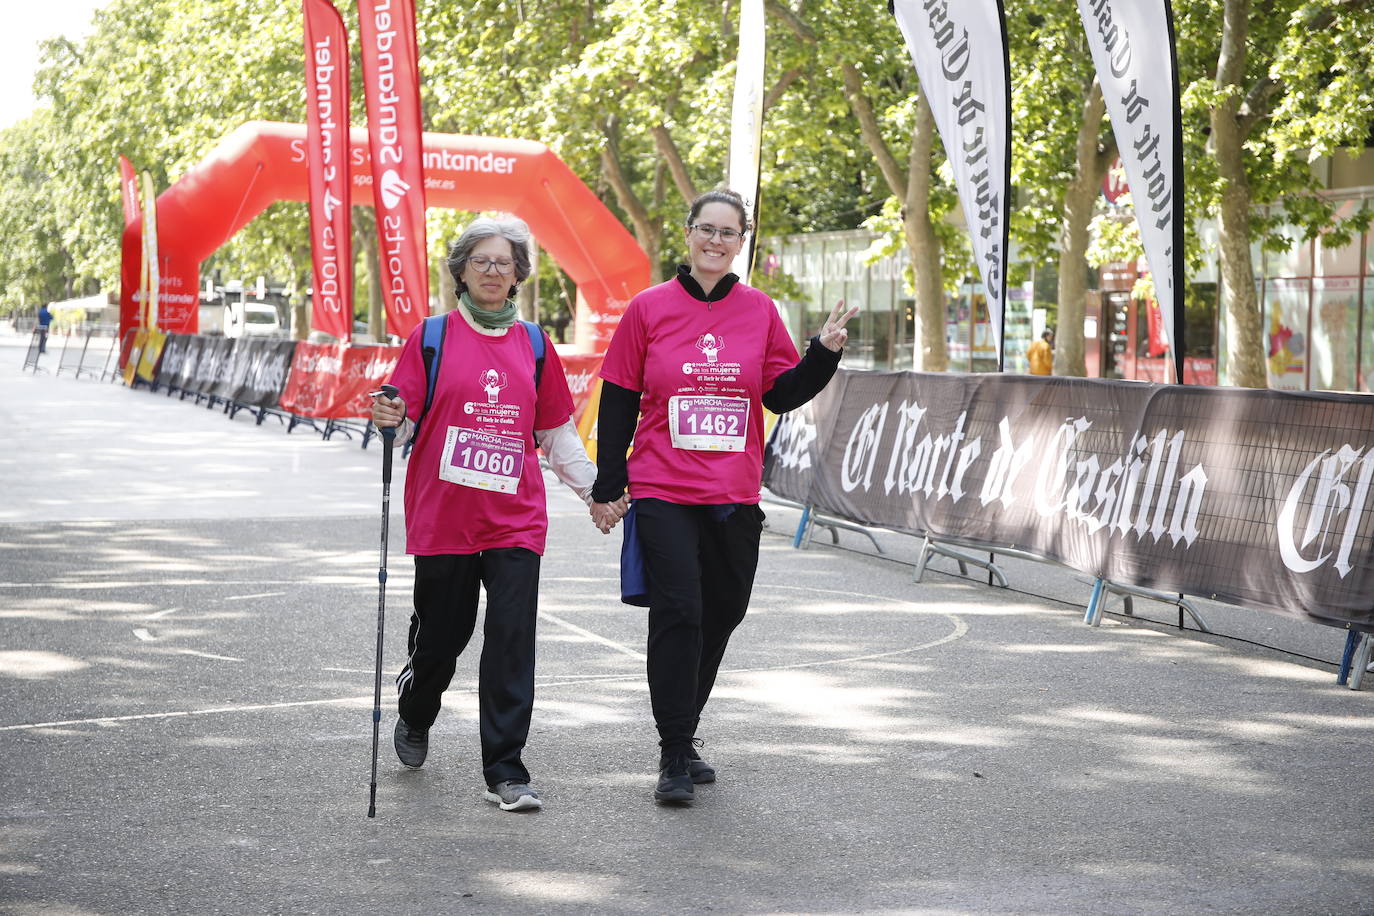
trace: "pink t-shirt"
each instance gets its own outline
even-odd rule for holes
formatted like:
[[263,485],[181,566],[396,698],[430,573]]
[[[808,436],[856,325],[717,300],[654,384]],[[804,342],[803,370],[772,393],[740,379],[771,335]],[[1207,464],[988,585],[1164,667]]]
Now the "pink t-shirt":
[[[495,548],[523,547],[543,555],[547,529],[546,499],[542,475],[532,437],[533,430],[560,427],[572,415],[573,403],[561,362],[546,336],[545,362],[537,395],[534,382],[534,354],[526,331],[517,323],[502,337],[480,335],[455,311],[447,316],[443,355],[431,408],[421,424],[420,435],[410,455],[404,496],[408,553],[417,555],[468,554]],[[421,415],[427,387],[422,354],[422,331],[418,328],[406,342],[392,379],[411,419]]]
[[652,497],[688,505],[759,502],[762,467],[764,418],[761,399],[780,374],[798,364],[798,354],[772,300],[766,294],[738,282],[721,301],[709,303],[695,299],[675,278],[634,296],[611,342],[600,373],[609,382],[642,393],[641,413],[627,465],[632,498]]

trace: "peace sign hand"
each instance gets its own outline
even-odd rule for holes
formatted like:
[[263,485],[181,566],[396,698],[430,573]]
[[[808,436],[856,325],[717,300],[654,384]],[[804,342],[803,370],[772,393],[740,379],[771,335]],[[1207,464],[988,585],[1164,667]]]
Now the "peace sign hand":
[[840,314],[844,306],[844,300],[840,299],[836,304],[819,333],[820,343],[833,352],[840,352],[847,341],[848,332],[844,325],[859,312],[858,306],[854,306]]

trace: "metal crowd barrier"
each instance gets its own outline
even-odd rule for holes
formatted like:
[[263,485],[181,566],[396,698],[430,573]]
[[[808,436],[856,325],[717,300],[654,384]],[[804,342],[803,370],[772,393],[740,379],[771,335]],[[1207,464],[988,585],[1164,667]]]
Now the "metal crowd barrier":
[[36,327],[32,332],[30,342],[28,346],[22,370],[32,370],[35,374],[40,371],[45,371],[39,365],[39,360],[42,355],[43,332]]

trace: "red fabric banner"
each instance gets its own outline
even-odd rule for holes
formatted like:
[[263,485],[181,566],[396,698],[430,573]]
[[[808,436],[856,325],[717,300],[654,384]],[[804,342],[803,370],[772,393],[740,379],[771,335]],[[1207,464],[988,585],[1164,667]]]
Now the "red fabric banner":
[[141,216],[141,210],[139,198],[139,181],[133,166],[125,156],[121,155],[119,160],[121,179],[121,192],[124,218],[126,226],[135,221]]
[[1147,310],[1148,356],[1154,358],[1162,356],[1170,350],[1166,330],[1166,324],[1159,303],[1153,298],[1149,298],[1144,301],[1144,306]]
[[360,38],[373,180],[373,195],[377,218],[382,282],[388,333],[406,338],[428,313],[428,272],[426,250],[424,173],[418,63],[413,0],[358,0]]
[[351,339],[353,301],[352,292],[351,201],[349,174],[349,76],[347,34],[343,21],[331,0],[302,0],[303,7],[307,96],[307,133],[306,154],[309,190],[310,228],[313,266],[312,327],[343,341]]
[[281,409],[304,417],[336,419],[370,416],[371,398],[367,395],[392,376],[402,348],[393,346],[352,347],[341,344],[315,344],[302,342],[297,344],[287,382],[279,401]]

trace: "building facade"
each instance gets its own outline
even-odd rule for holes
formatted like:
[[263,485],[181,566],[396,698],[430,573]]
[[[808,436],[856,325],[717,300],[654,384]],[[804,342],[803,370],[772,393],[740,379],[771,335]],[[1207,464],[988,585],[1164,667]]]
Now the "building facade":
[[[1339,247],[1303,237],[1299,229],[1284,230],[1290,244],[1281,252],[1264,252],[1257,243],[1251,253],[1263,316],[1270,388],[1374,392],[1374,227]],[[878,236],[864,229],[763,239],[756,270],[765,274],[789,325],[799,340],[815,332],[838,299],[861,308],[852,324],[846,364],[852,368],[906,370],[914,368],[915,338],[914,301],[903,280],[909,261],[906,249],[869,263]],[[1108,264],[1089,273],[1083,337],[1088,375],[1162,382],[1168,379],[1168,355],[1157,305],[1131,295],[1144,266],[1133,263]],[[1225,324],[1216,254],[1185,284],[1185,383],[1227,385]],[[1057,322],[1057,277],[1054,266],[1026,266],[1027,280],[1007,290],[1005,365],[1007,372],[1026,372],[1029,343]],[[945,335],[952,371],[996,372],[996,356],[982,283],[969,280],[945,297]],[[1374,185],[1328,191],[1342,219],[1374,204]],[[1216,223],[1204,221],[1197,226],[1206,251],[1217,251]],[[1011,263],[1017,263],[1016,245],[1011,246]]]

